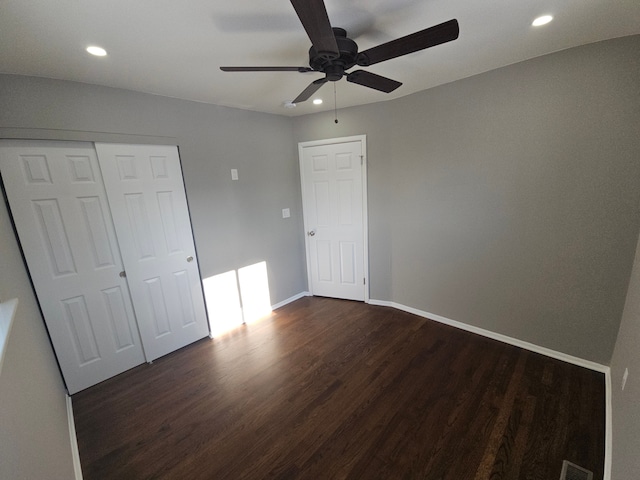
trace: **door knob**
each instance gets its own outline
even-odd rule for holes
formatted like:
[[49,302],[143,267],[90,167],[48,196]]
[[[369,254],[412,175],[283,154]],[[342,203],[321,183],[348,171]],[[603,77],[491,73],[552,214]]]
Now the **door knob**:
[[308,232],[309,237],[310,236],[314,236],[316,232],[314,231],[316,230],[312,230]]
[[187,262],[192,262],[193,260],[193,256],[189,256],[186,258]]
[[126,278],[126,273],[125,271],[121,271],[119,274],[120,277],[122,278]]

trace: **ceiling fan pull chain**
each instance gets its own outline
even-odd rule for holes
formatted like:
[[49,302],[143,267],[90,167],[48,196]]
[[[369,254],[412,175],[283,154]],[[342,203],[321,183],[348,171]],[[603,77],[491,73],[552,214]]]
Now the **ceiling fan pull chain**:
[[337,124],[338,124],[337,111],[337,103],[336,86],[336,82],[333,82],[334,92],[334,114],[335,118],[334,122]]

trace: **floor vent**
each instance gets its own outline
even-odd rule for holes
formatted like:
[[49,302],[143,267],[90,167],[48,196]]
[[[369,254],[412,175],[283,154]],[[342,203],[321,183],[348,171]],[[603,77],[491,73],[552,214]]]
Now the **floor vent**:
[[560,480],[593,480],[593,474],[592,472],[565,460],[563,462]]

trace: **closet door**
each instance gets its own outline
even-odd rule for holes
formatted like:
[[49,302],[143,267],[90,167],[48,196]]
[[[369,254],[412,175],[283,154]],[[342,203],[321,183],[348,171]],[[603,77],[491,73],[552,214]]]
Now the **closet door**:
[[96,148],[120,245],[140,332],[148,362],[209,335],[208,326],[194,244],[177,148],[173,146],[103,144],[97,143]]
[[2,141],[0,145],[0,170],[20,240],[54,348],[68,388],[72,394],[144,362],[144,357],[126,282],[120,275],[123,270],[121,255],[112,222],[96,155],[92,144],[58,142]]

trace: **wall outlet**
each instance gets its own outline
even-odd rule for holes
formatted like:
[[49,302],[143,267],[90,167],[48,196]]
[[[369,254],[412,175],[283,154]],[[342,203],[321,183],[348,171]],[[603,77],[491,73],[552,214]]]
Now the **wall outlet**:
[[623,375],[621,388],[622,388],[623,391],[625,388],[626,383],[628,376],[628,368],[625,368],[625,371]]
[[238,170],[236,169],[231,169],[231,176],[232,180],[238,180]]
[[282,209],[282,218],[289,218],[290,216],[290,209],[288,208],[284,208],[286,209]]

